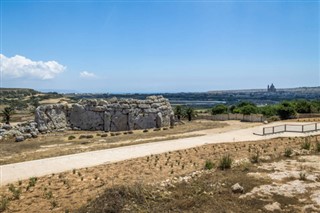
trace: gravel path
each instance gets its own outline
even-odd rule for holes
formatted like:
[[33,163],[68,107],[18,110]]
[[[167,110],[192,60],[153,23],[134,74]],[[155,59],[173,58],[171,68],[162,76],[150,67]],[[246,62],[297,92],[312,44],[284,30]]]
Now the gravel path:
[[[190,148],[207,144],[228,142],[256,141],[279,137],[283,137],[306,136],[320,134],[319,132],[301,133],[282,133],[265,136],[254,135],[253,133],[261,133],[263,127],[285,124],[280,122],[242,129],[219,133],[208,133],[207,135],[195,137],[141,144],[116,148],[89,152],[37,160],[11,164],[3,165],[0,168],[0,184],[2,185],[20,180],[27,179],[34,176],[41,176],[65,171],[75,169],[95,166],[107,163],[111,163],[149,155]],[[297,123],[301,125],[305,123]]]

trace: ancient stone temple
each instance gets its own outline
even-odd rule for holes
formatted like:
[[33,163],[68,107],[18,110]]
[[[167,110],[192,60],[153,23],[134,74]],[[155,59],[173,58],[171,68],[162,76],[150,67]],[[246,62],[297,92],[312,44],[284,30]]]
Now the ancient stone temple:
[[60,104],[42,105],[37,108],[35,114],[35,121],[37,122],[39,131],[42,132],[70,128],[68,129],[87,130],[120,131],[133,130],[139,129],[156,128],[173,125],[174,117],[173,111],[169,101],[161,96],[150,96],[145,99],[147,100],[127,99],[120,99],[114,98],[107,100],[83,100],[78,103],[70,105],[66,104]]

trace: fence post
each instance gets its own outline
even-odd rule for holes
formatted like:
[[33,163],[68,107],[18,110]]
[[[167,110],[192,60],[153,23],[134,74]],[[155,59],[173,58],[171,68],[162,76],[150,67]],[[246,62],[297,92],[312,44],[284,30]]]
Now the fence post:
[[265,135],[265,128],[263,128],[263,135]]
[[285,123],[284,128],[284,132],[288,131],[287,130],[287,125]]
[[317,125],[317,123],[315,123],[315,131],[317,131],[318,130]]
[[273,129],[273,135],[275,133],[274,130],[274,126]]
[[304,125],[302,125],[302,132],[304,132]]

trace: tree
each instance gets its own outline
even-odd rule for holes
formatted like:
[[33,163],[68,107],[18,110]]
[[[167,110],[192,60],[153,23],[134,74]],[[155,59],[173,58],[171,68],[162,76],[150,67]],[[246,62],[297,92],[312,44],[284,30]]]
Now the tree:
[[183,113],[182,110],[183,112],[182,107],[181,105],[177,105],[174,110],[174,114],[177,116],[178,120],[180,120]]
[[311,113],[311,103],[309,101],[303,100],[297,100],[294,105],[295,106],[295,110],[299,113]]
[[195,112],[193,108],[189,107],[188,106],[185,110],[185,114],[188,119],[188,121],[191,121],[194,116],[195,118]]
[[3,122],[7,123],[5,124],[10,124],[11,117],[14,112],[14,109],[11,107],[6,107],[2,110],[3,118]]
[[215,106],[214,106],[211,111],[211,113],[212,115],[221,114],[227,113],[228,109],[227,106],[223,105],[224,104],[220,104]]
[[277,110],[276,106],[272,105],[266,105],[268,106],[264,106],[260,108],[260,110],[261,114],[262,114],[267,117],[271,117],[277,115]]
[[39,99],[34,96],[33,95],[30,99],[30,103],[33,107],[34,105],[34,108],[37,108],[40,104],[39,103]]
[[257,114],[258,110],[256,106],[252,105],[246,105],[240,108],[240,112],[245,115],[256,114]]
[[238,108],[242,108],[242,107],[250,105],[248,106],[256,106],[254,103],[246,101],[244,101],[240,102],[237,106]]
[[296,114],[296,112],[293,106],[290,102],[284,101],[286,102],[282,102],[279,106],[277,112],[279,116],[282,120],[291,118],[295,116]]
[[235,107],[237,106],[233,105],[231,107],[230,105],[229,111],[232,113],[236,113],[233,111],[237,108]]

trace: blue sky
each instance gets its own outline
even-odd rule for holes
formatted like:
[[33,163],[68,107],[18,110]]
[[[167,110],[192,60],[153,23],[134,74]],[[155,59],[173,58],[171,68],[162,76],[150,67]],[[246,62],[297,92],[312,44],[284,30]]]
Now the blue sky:
[[194,92],[225,89],[263,88],[273,82],[277,87],[320,86],[319,29],[319,8],[319,1],[152,1],[13,1],[1,0],[1,66],[3,87],[26,87],[40,89],[74,90],[84,92]]

